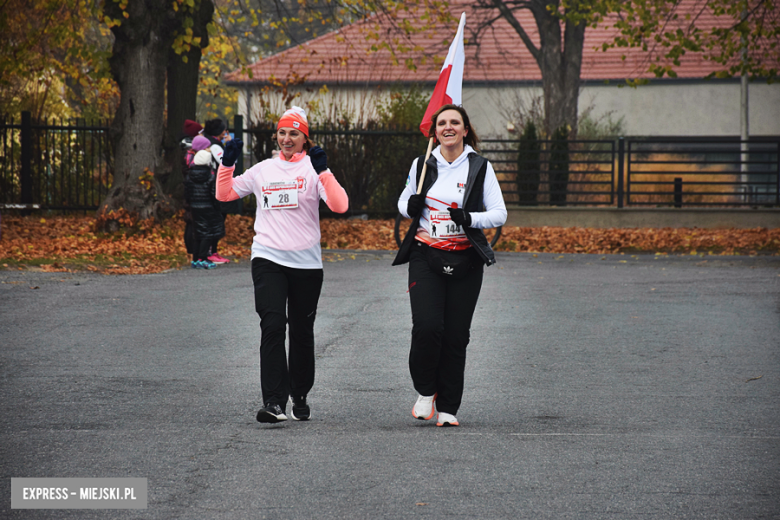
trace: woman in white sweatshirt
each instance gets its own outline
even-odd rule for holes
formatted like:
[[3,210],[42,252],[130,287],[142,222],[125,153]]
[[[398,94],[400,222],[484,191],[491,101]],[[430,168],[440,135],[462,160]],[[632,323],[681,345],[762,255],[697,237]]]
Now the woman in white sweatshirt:
[[[263,405],[257,414],[257,421],[265,423],[274,423],[286,420],[287,399],[292,399],[292,419],[309,420],[311,411],[306,398],[313,385],[315,369],[314,324],[323,278],[320,240],[319,203],[322,199],[333,212],[344,213],[348,208],[348,196],[327,166],[327,158],[324,151],[310,142],[308,123],[305,112],[299,107],[293,107],[284,113],[277,126],[276,139],[281,151],[277,157],[260,162],[233,179],[234,164],[243,144],[238,138],[228,142],[217,177],[216,199],[227,202],[255,193],[257,200],[251,267],[255,294],[255,305],[261,324],[261,382]],[[285,338],[289,326],[289,355],[285,354]]]
[[438,410],[437,426],[459,426],[456,415],[461,403],[467,346],[469,342],[470,326],[481,288],[484,266],[495,263],[494,254],[482,230],[504,225],[507,213],[498,181],[491,164],[474,150],[479,140],[464,109],[455,105],[444,105],[432,116],[430,134],[438,144],[428,161],[421,192],[416,193],[425,157],[418,157],[412,164],[406,186],[398,201],[399,212],[413,220],[393,265],[409,263],[409,290],[413,321],[409,367],[414,386],[419,395],[412,412],[414,417],[424,420],[431,419]]

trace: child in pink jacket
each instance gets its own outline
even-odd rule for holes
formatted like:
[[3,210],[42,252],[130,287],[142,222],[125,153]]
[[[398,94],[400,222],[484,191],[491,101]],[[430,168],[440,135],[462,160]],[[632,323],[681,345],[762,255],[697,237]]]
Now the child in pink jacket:
[[[319,218],[319,201],[323,200],[333,212],[344,213],[348,208],[348,196],[328,168],[325,151],[310,142],[307,116],[301,107],[293,107],[284,113],[277,126],[277,142],[281,150],[279,156],[258,163],[239,176],[233,177],[234,164],[244,145],[238,138],[228,142],[217,177],[216,198],[221,201],[229,201],[255,194],[257,207],[252,248],[252,274],[254,285],[256,310],[261,320],[261,382],[263,405],[257,415],[258,422],[273,423],[286,420],[287,399],[292,399],[291,417],[296,420],[309,420],[311,411],[306,398],[313,385],[315,360],[313,327],[323,279]],[[285,351],[286,327],[289,322],[289,360]]]

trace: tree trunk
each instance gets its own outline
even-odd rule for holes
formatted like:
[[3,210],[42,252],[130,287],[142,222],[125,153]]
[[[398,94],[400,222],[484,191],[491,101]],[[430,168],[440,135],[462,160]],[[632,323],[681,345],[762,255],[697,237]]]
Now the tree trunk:
[[[479,0],[480,6],[496,10],[518,34],[520,38],[536,61],[541,70],[545,113],[545,134],[550,137],[558,128],[569,126],[569,134],[573,139],[577,133],[579,88],[583,46],[586,23],[561,22],[560,18],[550,12],[547,7],[558,8],[558,2],[549,0],[530,0],[526,2],[510,2],[503,0]],[[513,9],[529,9],[533,15],[539,32],[540,42],[538,48],[513,13]],[[482,29],[489,26],[490,21]]]
[[174,11],[173,4],[165,0],[138,0],[129,2],[123,10],[119,2],[106,2],[103,9],[110,18],[120,20],[120,25],[112,27],[115,39],[110,67],[121,93],[119,106],[111,126],[111,134],[114,151],[114,173],[112,186],[98,211],[98,217],[104,228],[110,231],[117,229],[120,223],[153,217],[160,220],[172,214],[173,208],[155,175],[163,169],[163,142],[165,118],[165,91],[166,69],[174,32],[181,24],[184,13]]
[[576,25],[570,22],[565,22],[562,42],[561,21],[545,10],[535,10],[534,14],[540,35],[540,47],[537,56],[537,62],[542,75],[545,113],[545,133],[550,136],[561,127],[567,126],[570,138],[576,138],[578,119],[578,102],[583,45],[586,26],[584,22]]
[[[536,61],[541,71],[544,100],[544,130],[547,137],[560,142],[553,143],[549,166],[550,202],[556,205],[565,205],[568,191],[568,139],[575,139],[578,131],[578,101],[583,47],[586,24],[583,20],[576,24],[568,20],[564,22],[556,15],[559,5],[557,0],[529,0],[525,2],[509,2],[505,0],[480,0],[485,7],[495,8],[516,32]],[[529,9],[534,17],[539,35],[539,47],[535,44],[513,13],[513,9]],[[524,193],[520,193],[520,203],[526,203]]]
[[[199,79],[199,70],[202,52],[209,44],[207,26],[213,18],[214,6],[210,0],[199,0],[191,13],[193,37],[201,37],[200,47],[193,45],[189,51],[178,54],[169,46],[167,69],[167,122],[164,139],[165,172],[162,178],[164,192],[170,196],[177,207],[182,205],[184,199],[183,176],[183,153],[180,145],[183,125],[186,119],[196,120],[198,83]],[[186,56],[187,60],[182,59]]]
[[584,22],[576,24],[567,20],[565,27],[563,59],[565,88],[564,99],[564,120],[569,127],[569,139],[576,139],[578,132],[578,101],[580,89],[580,79],[585,31],[587,26]]

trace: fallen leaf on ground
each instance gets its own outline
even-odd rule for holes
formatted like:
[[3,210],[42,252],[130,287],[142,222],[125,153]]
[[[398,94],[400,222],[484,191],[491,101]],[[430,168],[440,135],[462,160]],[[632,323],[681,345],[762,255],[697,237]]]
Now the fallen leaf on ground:
[[[36,267],[48,272],[63,272],[85,270],[111,274],[148,274],[175,268],[189,267],[190,258],[186,251],[183,239],[185,223],[180,214],[160,224],[149,221],[140,222],[135,229],[106,235],[95,230],[95,218],[91,216],[58,216],[41,218],[4,215],[2,221],[2,238],[0,242],[0,262],[7,269]],[[610,254],[627,253],[684,254],[707,253],[720,255],[755,254],[780,255],[780,229],[757,228],[753,229],[619,228],[604,229],[548,227],[533,228],[504,226],[495,251],[540,253],[565,254],[569,253]],[[394,234],[394,220],[353,220],[324,218],[321,222],[321,243],[326,261],[341,260],[328,257],[332,250],[397,250]],[[254,216],[227,215],[226,235],[219,243],[219,254],[235,260],[249,258],[254,234]]]

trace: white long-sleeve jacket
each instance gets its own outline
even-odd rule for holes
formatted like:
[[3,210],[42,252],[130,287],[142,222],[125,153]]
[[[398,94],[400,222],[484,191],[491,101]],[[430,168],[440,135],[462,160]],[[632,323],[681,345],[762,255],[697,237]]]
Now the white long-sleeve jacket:
[[[438,176],[436,181],[427,193],[426,202],[420,221],[420,226],[430,233],[429,224],[430,211],[446,211],[447,207],[463,207],[464,202],[463,198],[469,167],[468,155],[474,151],[471,146],[465,144],[463,152],[456,160],[451,163],[447,162],[441,154],[440,147],[436,147],[431,154],[437,159]],[[483,196],[483,203],[486,209],[480,212],[469,212],[472,222],[471,227],[485,229],[501,226],[506,222],[507,212],[498,180],[492,165],[488,162],[484,183]],[[415,159],[410,169],[406,185],[398,200],[398,208],[400,213],[408,218],[407,207],[409,197],[417,192],[417,159]]]

